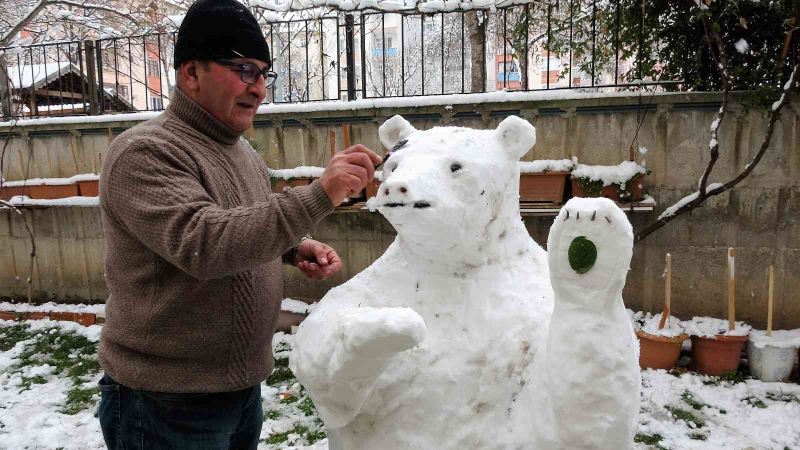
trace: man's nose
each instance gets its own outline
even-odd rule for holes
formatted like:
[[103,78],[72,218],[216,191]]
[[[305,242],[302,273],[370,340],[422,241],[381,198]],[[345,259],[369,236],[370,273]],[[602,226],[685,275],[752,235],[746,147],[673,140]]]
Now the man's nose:
[[249,92],[257,96],[260,104],[266,96],[267,90],[266,85],[266,81],[264,77],[260,75],[256,82],[248,85],[248,92]]

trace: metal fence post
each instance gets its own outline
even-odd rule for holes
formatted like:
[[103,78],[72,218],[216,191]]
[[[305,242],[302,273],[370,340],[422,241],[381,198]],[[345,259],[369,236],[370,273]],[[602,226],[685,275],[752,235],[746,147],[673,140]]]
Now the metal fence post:
[[95,59],[96,52],[95,51],[95,45],[94,41],[89,40],[84,42],[85,52],[86,72],[88,87],[88,95],[90,107],[89,110],[90,115],[97,115],[100,108],[98,107],[96,70]]
[[348,101],[356,100],[355,58],[354,51],[354,20],[353,15],[347,14],[345,17],[345,40],[347,87]]

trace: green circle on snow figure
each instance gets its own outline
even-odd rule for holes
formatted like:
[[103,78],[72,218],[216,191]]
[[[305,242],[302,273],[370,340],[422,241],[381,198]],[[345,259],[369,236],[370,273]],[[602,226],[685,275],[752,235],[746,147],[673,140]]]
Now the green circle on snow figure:
[[568,250],[568,258],[571,268],[579,274],[583,274],[589,271],[593,266],[597,258],[597,249],[594,243],[584,236],[580,236],[573,239]]

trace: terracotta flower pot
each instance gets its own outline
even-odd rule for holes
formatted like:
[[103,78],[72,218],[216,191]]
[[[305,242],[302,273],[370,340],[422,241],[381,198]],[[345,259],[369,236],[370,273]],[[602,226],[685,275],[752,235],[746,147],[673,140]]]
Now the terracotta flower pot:
[[33,311],[35,312],[29,312],[25,314],[25,319],[28,320],[40,320],[45,319],[49,317],[49,314],[46,312]]
[[664,369],[668,370],[674,368],[677,364],[682,344],[684,340],[688,339],[688,335],[684,334],[674,337],[653,335],[642,331],[635,331],[640,343],[640,351],[639,364],[641,368]]
[[272,191],[275,193],[282,193],[285,187],[295,187],[308,185],[312,183],[314,178],[304,177],[299,177],[297,178],[286,179],[282,178],[275,178],[272,187]]
[[80,196],[89,197],[95,197],[99,196],[99,180],[90,180],[88,181],[80,181],[77,183],[79,190]]
[[42,185],[30,186],[30,197],[36,199],[56,199],[79,196],[78,184],[71,184],[69,185]]
[[15,196],[19,196],[23,195],[30,196],[30,186],[24,186],[26,187],[21,186],[9,187],[4,186],[0,188],[0,199],[5,200],[9,200]]
[[707,337],[692,336],[692,368],[702,374],[719,376],[725,373],[736,371],[739,365],[742,349],[749,336],[730,336],[718,335],[720,336]]
[[566,179],[568,172],[545,172],[541,173],[522,173],[520,177],[520,183],[519,187],[520,201],[531,202],[546,202],[559,204],[563,202]]
[[600,193],[586,193],[581,186],[581,184],[576,178],[571,178],[572,194],[575,197],[604,197],[615,201],[622,202],[638,201],[641,200],[643,195],[642,190],[642,175],[638,175],[629,183],[631,191],[630,192],[630,198],[622,198],[621,186],[617,184],[612,184],[608,186],[602,186]]

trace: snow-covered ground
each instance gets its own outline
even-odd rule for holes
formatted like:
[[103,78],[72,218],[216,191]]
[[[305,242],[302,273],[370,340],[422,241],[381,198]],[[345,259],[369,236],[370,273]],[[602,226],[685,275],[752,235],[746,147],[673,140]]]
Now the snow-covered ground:
[[[98,422],[94,416],[99,398],[95,385],[100,373],[95,354],[101,326],[84,327],[74,323],[45,320],[21,323],[0,320],[0,449],[104,449]],[[800,385],[789,383],[766,383],[751,379],[729,380],[686,373],[647,370],[642,372],[642,392],[636,449],[800,449]],[[309,448],[326,449],[324,429],[311,403],[286,366],[292,336],[278,333],[275,340],[276,372],[261,386],[265,418],[259,449]]]

